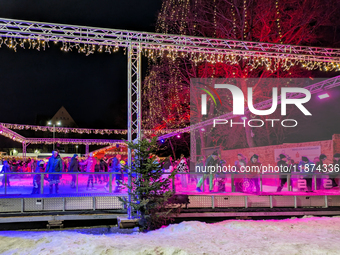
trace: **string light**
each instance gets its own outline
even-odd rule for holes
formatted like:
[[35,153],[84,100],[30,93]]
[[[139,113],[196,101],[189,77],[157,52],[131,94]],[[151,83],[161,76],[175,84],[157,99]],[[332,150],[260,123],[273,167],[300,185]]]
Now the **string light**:
[[216,15],[217,17],[217,11],[216,0],[213,0],[214,8],[213,20],[214,26],[214,32],[213,37],[217,38],[216,37],[217,25]]
[[[34,49],[38,51],[43,50],[45,51],[47,46],[49,49],[49,39],[36,37],[24,39],[11,37],[0,38],[0,49],[3,44],[9,48],[16,52],[18,47],[25,49]],[[83,44],[81,47],[79,43],[74,43],[62,41],[54,40],[54,44],[57,45],[60,41],[62,45],[61,44],[60,51],[67,52],[71,51],[74,47],[79,53],[83,53],[87,56],[96,52],[94,51],[101,52],[105,52],[110,54],[119,51],[119,45],[117,44],[113,47],[108,43],[104,43],[98,46],[94,44]]]
[[[120,135],[126,135],[128,130],[124,129],[97,129],[75,128],[62,127],[42,126],[28,125],[16,124],[4,123],[0,123],[0,126],[3,126],[9,129],[22,130],[30,130],[46,132],[46,131],[53,132],[55,128],[55,132],[60,133],[69,133],[88,134],[92,134],[109,135],[113,134]],[[169,129],[162,129],[160,130],[142,130],[143,133],[148,135],[155,134],[167,134],[173,132],[177,130]],[[1,133],[3,131],[1,130],[0,130]]]
[[281,30],[280,19],[279,4],[279,0],[276,0],[275,6],[276,10],[276,14],[277,18],[276,21],[278,29],[279,37],[279,41],[282,45],[282,35]]
[[237,38],[236,31],[236,19],[235,6],[233,5],[233,1],[231,1],[231,11],[232,15],[233,25],[234,38]]
[[246,39],[247,35],[246,34],[248,30],[247,13],[247,4],[246,0],[244,0],[243,4],[244,12],[244,24],[243,35],[243,39]]

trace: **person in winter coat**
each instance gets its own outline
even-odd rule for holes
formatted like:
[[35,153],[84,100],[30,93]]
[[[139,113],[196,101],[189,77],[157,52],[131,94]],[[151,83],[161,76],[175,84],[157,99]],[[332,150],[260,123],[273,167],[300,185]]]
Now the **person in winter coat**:
[[313,167],[314,167],[314,163],[309,160],[308,157],[304,156],[302,156],[302,158],[299,164],[299,168],[301,173],[301,176],[306,180],[307,188],[307,192],[313,192],[312,187],[312,175],[311,175]]
[[315,166],[313,173],[318,175],[316,176],[320,178],[316,178],[317,190],[319,190],[323,188],[322,185],[321,173],[323,173],[327,172],[327,167],[326,169],[324,165],[327,158],[325,154],[321,154],[318,159]]
[[41,182],[41,175],[40,173],[43,172],[44,172],[44,164],[45,164],[43,160],[42,160],[40,161],[39,161],[35,170],[36,173],[38,173],[40,174],[35,174],[33,178],[33,187],[32,194],[40,194]]
[[96,159],[95,172],[96,173],[97,173],[99,174],[95,174],[94,176],[95,180],[95,184],[97,184],[99,181],[100,185],[101,183],[102,185],[101,174],[100,175],[99,172],[103,172],[101,171],[101,167],[102,165],[100,164],[100,160],[98,159]]
[[89,156],[85,162],[81,163],[81,165],[86,165],[86,173],[92,173],[88,175],[87,187],[87,191],[90,187],[90,183],[92,183],[92,189],[94,189],[93,174],[95,170],[96,160],[96,159],[93,155],[93,153],[90,153]]
[[[287,159],[286,155],[282,154],[279,155],[280,159],[277,163],[277,166],[280,167],[287,169],[289,168],[288,164],[287,163]],[[287,181],[287,175],[282,175],[281,173],[280,178],[280,185],[277,189],[277,192],[281,192],[283,188],[284,184],[285,185]]]
[[[209,167],[216,167],[216,166],[219,162],[218,153],[219,152],[215,151],[207,158],[205,165],[207,172],[209,169]],[[206,178],[209,176],[209,192],[213,192],[213,175],[209,170],[209,175],[204,175],[199,181],[197,184],[196,191],[201,192],[201,186],[203,183],[205,178]]]
[[[119,193],[120,191],[120,181],[124,180],[123,179],[123,176],[120,162],[121,158],[121,156],[122,155],[118,154],[113,158],[110,170],[110,172],[112,172],[116,173],[115,176],[116,188],[115,186],[114,193]],[[105,187],[105,189],[109,189],[108,188],[110,184],[109,181]]]
[[261,164],[258,160],[259,156],[256,154],[254,154],[251,158],[247,165],[248,166],[252,169],[253,169],[253,171],[249,173],[248,178],[250,178],[253,182],[255,186],[256,190],[256,193],[258,193],[260,192],[260,188],[258,178],[260,171]]
[[5,186],[5,183],[7,183],[7,187],[10,187],[9,176],[9,174],[7,174],[5,175],[4,173],[9,173],[11,172],[9,162],[5,160],[4,162],[3,160],[3,166],[1,172],[2,173],[4,174],[3,175],[1,188]]
[[333,157],[333,173],[329,174],[329,179],[332,180],[332,187],[335,188],[333,187],[338,187],[338,185],[335,180],[339,174],[340,164],[340,153],[335,153]]
[[19,161],[18,163],[15,158],[13,158],[11,164],[12,172],[18,172],[19,165]]
[[[109,164],[108,165],[109,160],[105,154],[104,156],[100,161],[101,168],[100,166],[100,168],[102,172],[108,172],[108,168]],[[103,176],[103,180],[104,182],[108,182],[109,176],[108,174],[104,174]]]
[[182,188],[187,188],[188,184],[187,177],[189,175],[183,173],[188,173],[189,172],[189,168],[187,164],[186,159],[182,153],[178,166],[177,167],[178,172],[183,174],[180,175],[181,182]]
[[55,185],[55,193],[58,194],[59,190],[58,184],[60,183],[61,175],[62,174],[53,174],[55,173],[59,173],[62,171],[63,167],[62,161],[57,151],[53,151],[52,156],[49,160],[46,167],[46,171],[47,173],[51,173],[48,178],[49,182],[49,193],[52,194],[53,192],[53,185]]
[[[76,154],[74,154],[69,165],[68,173],[69,172],[74,173],[79,172],[79,166],[78,155]],[[76,176],[77,178],[76,174],[72,174],[71,188],[76,188]]]
[[246,158],[242,155],[244,154],[239,153],[237,156],[238,160],[236,160],[234,164],[236,168],[236,174],[234,178],[235,191],[238,192],[243,192],[242,185],[243,187],[243,174],[241,174],[240,169],[241,171],[241,167],[245,167],[246,165]]

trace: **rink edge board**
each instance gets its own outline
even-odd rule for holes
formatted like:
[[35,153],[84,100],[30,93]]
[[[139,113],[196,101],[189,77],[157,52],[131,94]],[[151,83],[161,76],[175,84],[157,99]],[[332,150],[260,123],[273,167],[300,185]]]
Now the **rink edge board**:
[[274,216],[333,216],[340,215],[340,211],[290,211],[288,212],[282,211],[278,212],[208,212],[186,213],[181,213],[177,215],[173,215],[173,217],[178,218],[218,218],[216,217],[226,218],[231,217],[229,218],[238,217],[264,217],[269,216],[267,217]]
[[305,207],[310,208],[322,208],[335,207],[340,206],[340,196],[336,195],[331,195],[329,196],[325,195],[321,196],[315,195],[311,196],[307,195],[293,196],[292,195],[286,196],[276,196],[268,195],[264,196],[258,195],[253,195],[247,196],[243,195],[233,196],[224,196],[219,194],[217,195],[188,195],[189,202],[186,206],[186,208],[255,208],[301,208]]
[[78,220],[99,220],[106,219],[104,220],[112,219],[116,219],[119,217],[127,217],[127,215],[125,214],[115,214],[109,213],[111,214],[81,214],[59,215],[47,215],[27,216],[28,215],[9,217],[0,217],[0,223],[5,223],[26,222],[35,222],[48,221],[46,222],[53,221],[57,221]]
[[[221,195],[182,195],[185,199],[181,203],[182,208],[199,208],[203,209],[232,208],[321,208],[336,207],[340,206],[340,196],[331,195],[329,196],[310,196],[306,195],[302,196],[281,196],[241,195],[235,196]],[[64,197],[60,196],[56,197],[26,197],[0,198],[0,215],[3,213],[20,212],[18,213],[35,212],[62,211],[109,210],[124,210],[124,206],[118,197],[126,198],[126,195],[112,195],[110,196],[76,196]]]
[[86,196],[81,197],[34,197],[26,198],[28,197],[20,198],[0,198],[0,213],[15,212],[35,212],[58,211],[87,210],[120,210],[124,209],[124,205],[119,199],[119,197],[126,198],[126,196],[92,196],[94,197]]

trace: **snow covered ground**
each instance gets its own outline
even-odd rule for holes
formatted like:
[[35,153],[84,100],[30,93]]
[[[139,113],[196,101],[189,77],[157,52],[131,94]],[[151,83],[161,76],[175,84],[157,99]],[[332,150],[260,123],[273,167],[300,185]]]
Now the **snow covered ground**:
[[171,225],[165,228],[144,234],[140,233],[126,234],[113,233],[104,235],[96,233],[91,235],[87,232],[79,233],[75,231],[0,231],[0,254],[7,254],[83,254],[159,254],[175,254],[179,255],[190,254],[290,254],[340,254],[340,217],[329,218],[325,217],[307,217],[300,219],[254,221],[231,220],[213,224],[208,224],[195,221]]

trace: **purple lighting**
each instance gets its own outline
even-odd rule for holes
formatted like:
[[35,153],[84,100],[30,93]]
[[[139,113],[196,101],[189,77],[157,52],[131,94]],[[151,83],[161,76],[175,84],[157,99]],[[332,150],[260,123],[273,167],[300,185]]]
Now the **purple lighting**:
[[318,95],[319,99],[322,99],[330,97],[328,93],[325,93]]
[[179,133],[177,136],[177,138],[180,138],[181,137]]

